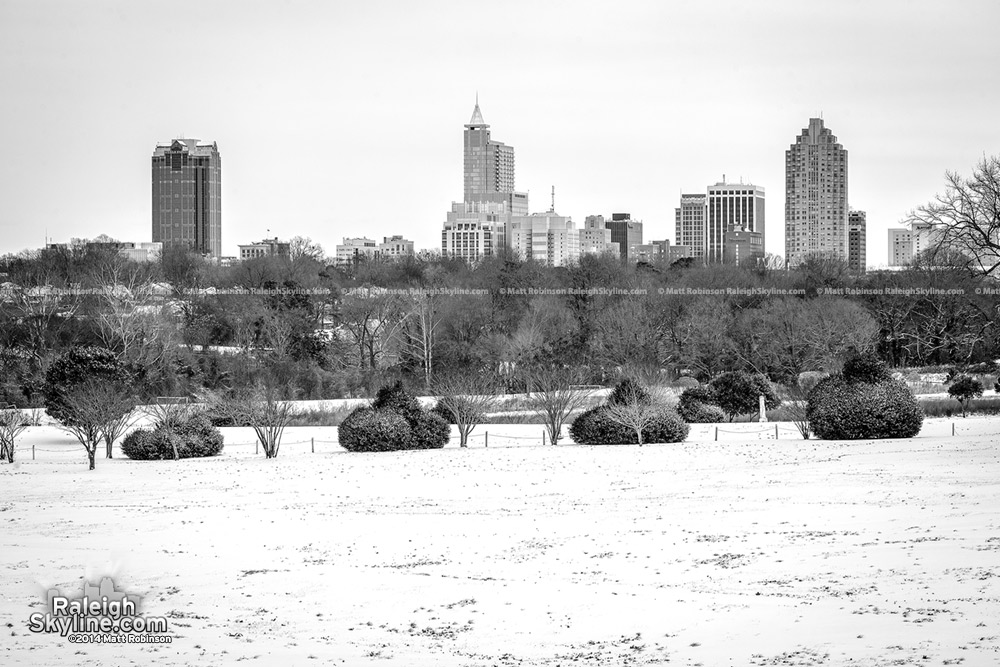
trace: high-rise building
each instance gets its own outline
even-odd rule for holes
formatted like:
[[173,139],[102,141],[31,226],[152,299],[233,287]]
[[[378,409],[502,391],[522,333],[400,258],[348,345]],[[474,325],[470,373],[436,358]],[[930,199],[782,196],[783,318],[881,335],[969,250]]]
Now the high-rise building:
[[196,139],[177,139],[168,144],[157,144],[152,157],[152,241],[170,245],[183,245],[215,259],[221,256],[221,157],[216,143],[205,144]]
[[910,229],[900,228],[888,230],[888,266],[906,266],[919,256],[924,255],[924,260],[934,262],[936,258],[927,256],[927,250],[940,248],[942,239],[941,232],[937,230],[929,223],[912,223]]
[[866,272],[866,211],[850,210],[848,222],[848,265],[850,270],[858,274]]
[[505,203],[491,202],[455,202],[447,216],[442,232],[442,254],[448,257],[461,258],[472,264],[486,257],[496,255],[505,242],[507,225],[511,217],[509,208]]
[[629,213],[613,213],[610,220],[605,220],[605,225],[611,232],[611,241],[619,245],[621,259],[632,259],[630,249],[643,244],[643,225],[642,221],[632,219]]
[[727,261],[725,245],[728,233],[741,231],[759,234],[759,242],[755,236],[753,247],[763,252],[765,216],[764,188],[749,184],[730,184],[722,182],[707,187],[706,232],[705,237],[706,249],[705,260],[710,263]]
[[682,194],[679,208],[675,209],[675,244],[689,248],[689,256],[695,258],[699,261],[704,261],[707,244],[707,196],[703,194]]
[[807,254],[818,253],[848,260],[849,250],[848,213],[848,153],[820,118],[811,118],[808,125],[786,152],[785,255],[788,267],[797,266]]
[[515,173],[514,148],[491,139],[490,126],[484,122],[477,100],[471,120],[465,125],[464,140],[464,202],[505,201],[505,196],[514,192]]
[[580,254],[579,235],[571,218],[559,215],[553,210],[543,213],[537,213],[526,216],[513,216],[510,223],[507,236],[511,248],[520,253],[523,258],[538,261],[551,266],[564,266],[578,259]]
[[902,228],[890,228],[888,231],[888,266],[904,266],[912,262],[913,256],[913,235],[911,230]]
[[603,216],[586,216],[583,229],[579,229],[579,238],[580,254],[603,254],[607,252],[612,252],[616,255],[620,255],[620,245],[611,241],[611,230],[606,227]]
[[496,253],[507,244],[506,234],[512,215],[525,216],[529,213],[527,193],[515,192],[514,167],[514,148],[491,138],[490,127],[484,120],[477,100],[470,122],[464,125],[464,195],[462,203],[453,203],[442,231],[442,253],[447,256],[462,257],[471,262]]

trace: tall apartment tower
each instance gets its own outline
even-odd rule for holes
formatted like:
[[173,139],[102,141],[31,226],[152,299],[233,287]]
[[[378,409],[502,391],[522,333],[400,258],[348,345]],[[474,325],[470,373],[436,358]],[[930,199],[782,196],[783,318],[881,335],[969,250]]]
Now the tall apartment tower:
[[858,274],[866,273],[866,211],[852,210],[849,212],[848,227],[848,264],[851,271]]
[[807,254],[818,253],[835,256],[847,261],[849,254],[848,209],[848,153],[820,118],[811,118],[808,125],[785,153],[786,175],[785,232],[785,254],[788,267],[796,267]]
[[196,139],[177,139],[167,144],[157,144],[152,157],[152,241],[170,245],[184,245],[207,256],[217,258],[221,257],[221,157],[216,143],[203,143]]
[[682,194],[679,208],[675,209],[675,245],[688,247],[691,257],[700,262],[705,262],[707,242],[706,236],[707,228],[707,196],[703,194]]
[[722,263],[727,256],[725,250],[726,235],[731,232],[744,232],[753,233],[754,245],[762,251],[764,246],[765,202],[763,188],[749,184],[730,184],[723,182],[708,187],[706,203],[707,207],[705,235],[705,261],[711,263]]

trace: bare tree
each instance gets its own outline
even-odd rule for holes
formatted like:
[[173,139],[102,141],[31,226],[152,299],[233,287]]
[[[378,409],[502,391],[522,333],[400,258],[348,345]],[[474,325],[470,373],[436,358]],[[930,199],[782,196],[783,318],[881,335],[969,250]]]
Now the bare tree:
[[389,341],[395,336],[405,315],[402,297],[377,287],[365,287],[356,289],[343,297],[339,305],[339,321],[350,337],[351,343],[356,347],[358,354],[358,364],[361,369],[376,369],[385,353]]
[[543,418],[551,443],[555,445],[562,436],[562,426],[573,413],[586,405],[592,390],[579,386],[579,377],[569,370],[543,370],[539,369],[528,376],[527,385],[530,392],[527,401],[532,410]]
[[152,283],[138,270],[112,265],[103,268],[99,281],[100,308],[97,315],[98,332],[104,346],[121,353],[124,358],[151,365],[160,361],[165,354],[166,346],[163,341],[165,330],[160,314],[161,307],[155,302]]
[[309,237],[295,236],[290,239],[289,244],[289,257],[293,262],[302,258],[306,258],[321,262],[325,261],[325,251],[319,243],[315,242]]
[[808,420],[807,413],[808,394],[828,373],[813,371],[808,371],[799,374],[795,380],[784,387],[788,399],[783,405],[791,416],[794,424],[804,439],[809,439],[812,433],[812,428]]
[[665,397],[659,387],[653,387],[643,390],[639,384],[634,382],[620,384],[618,400],[608,402],[603,408],[605,416],[611,421],[624,427],[635,430],[639,446],[643,444],[643,431],[654,425],[668,407]]
[[4,459],[9,463],[13,463],[15,455],[15,441],[31,422],[30,418],[13,406],[8,406],[7,408],[0,410],[0,458]]
[[482,422],[488,411],[497,403],[496,386],[493,381],[475,376],[453,376],[436,383],[434,388],[439,397],[437,403],[455,425],[460,435],[460,447],[467,447],[468,438],[476,426]]
[[290,403],[279,399],[277,388],[260,382],[251,388],[238,392],[231,396],[223,398],[206,392],[204,398],[223,414],[231,418],[238,425],[248,424],[254,431],[268,459],[277,457],[283,432],[294,414]]
[[404,319],[401,331],[404,348],[419,359],[424,373],[425,386],[430,387],[432,378],[434,348],[437,340],[437,331],[442,322],[443,316],[438,306],[438,297],[431,290],[415,296]]
[[966,256],[970,267],[985,276],[995,275],[1000,267],[1000,156],[984,157],[973,169],[971,176],[965,178],[956,172],[948,171],[945,175],[946,185],[944,193],[936,196],[934,200],[910,213],[905,221],[914,230],[921,228],[928,229],[930,240],[935,250],[944,252],[957,251]]
[[95,459],[97,448],[102,440],[107,442],[110,434],[114,433],[118,423],[132,413],[135,406],[134,397],[113,382],[89,380],[76,386],[64,399],[64,409],[65,415],[60,427],[75,436],[84,447],[87,453],[91,470],[95,469]]

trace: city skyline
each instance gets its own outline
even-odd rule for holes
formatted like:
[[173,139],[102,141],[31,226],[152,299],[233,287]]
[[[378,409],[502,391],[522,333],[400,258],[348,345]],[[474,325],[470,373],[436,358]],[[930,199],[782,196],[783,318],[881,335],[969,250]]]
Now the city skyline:
[[[968,173],[981,156],[1000,153],[1000,128],[990,123],[1000,92],[982,84],[975,67],[991,62],[989,26],[1000,13],[994,3],[893,2],[828,6],[775,2],[762,9],[724,1],[705,7],[691,3],[535,4],[513,2],[505,22],[484,21],[491,12],[448,1],[417,8],[389,1],[348,8],[313,2],[248,2],[238,17],[221,6],[180,2],[172,11],[126,2],[0,2],[0,83],[12,102],[0,110],[0,122],[11,130],[0,178],[0,254],[76,237],[106,234],[128,242],[149,240],[149,145],[181,135],[215,140],[227,155],[222,255],[237,255],[236,245],[274,234],[310,236],[330,253],[342,237],[404,235],[420,248],[439,249],[444,214],[461,193],[462,129],[478,96],[483,115],[505,144],[517,147],[517,188],[532,193],[537,211],[555,185],[559,211],[581,226],[586,216],[628,211],[645,223],[645,238],[676,240],[674,214],[681,193],[698,192],[723,177],[765,187],[771,212],[766,251],[784,256],[784,150],[811,117],[823,117],[850,152],[850,205],[867,212],[869,265],[885,264],[887,230],[943,189],[945,169]],[[197,9],[198,29],[174,27],[174,18]],[[64,156],[86,154],[89,169],[80,169]],[[171,48],[149,49],[150,39],[167,39]],[[115,197],[94,198],[111,181]],[[471,41],[505,48],[467,49]],[[267,50],[252,35],[267,33]]]

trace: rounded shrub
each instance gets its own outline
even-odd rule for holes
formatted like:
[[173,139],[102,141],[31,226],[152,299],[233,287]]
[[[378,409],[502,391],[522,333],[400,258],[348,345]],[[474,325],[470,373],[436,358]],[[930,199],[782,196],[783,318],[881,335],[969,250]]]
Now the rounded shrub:
[[409,425],[412,433],[409,449],[441,449],[448,443],[450,436],[450,427],[448,422],[439,415],[432,412],[423,412],[414,418]]
[[[576,418],[570,428],[570,435],[576,443],[592,445],[637,444],[638,440],[635,430],[614,421],[608,417],[606,406],[600,406],[586,411]],[[644,444],[670,443],[683,441],[688,435],[690,427],[671,409],[665,408],[642,430]]]
[[715,404],[716,394],[712,387],[705,385],[699,385],[684,390],[680,395],[677,407],[677,412],[684,421],[690,423],[708,423],[725,421],[725,413]]
[[172,426],[160,426],[153,429],[136,429],[129,433],[122,442],[122,452],[129,458],[135,460],[158,460],[173,459],[175,446],[178,458],[191,458],[217,456],[223,449],[224,439],[220,431],[212,425],[210,420],[206,415],[198,414],[190,417],[180,424]]
[[[857,380],[851,381],[838,373],[819,382],[808,395],[806,418],[814,433],[821,439],[855,439],[908,438],[917,435],[922,425],[924,415],[915,398],[903,382],[888,377],[875,383]],[[861,377],[874,377],[871,373]]]
[[341,446],[352,452],[369,452],[408,449],[408,444],[412,438],[412,432],[408,423],[401,415],[392,410],[377,410],[370,407],[359,407],[348,415],[338,427],[338,439]]
[[628,444],[637,438],[634,431],[607,418],[607,407],[599,406],[587,410],[578,416],[570,426],[569,433],[575,443],[582,444]]
[[855,356],[847,360],[844,364],[841,375],[849,382],[864,382],[872,384],[891,379],[891,375],[884,362],[872,354]]
[[444,448],[450,436],[450,427],[447,420],[440,415],[424,409],[417,400],[406,392],[399,381],[394,384],[380,388],[371,406],[356,409],[342,422],[338,430],[338,438],[341,445],[349,451],[385,451]]
[[749,373],[745,371],[733,371],[722,373],[711,380],[710,385],[714,392],[714,399],[713,403],[721,408],[731,420],[739,415],[757,413],[759,406],[759,397],[763,394],[765,401],[765,409],[772,410],[780,406],[781,401],[771,382],[762,373]]

